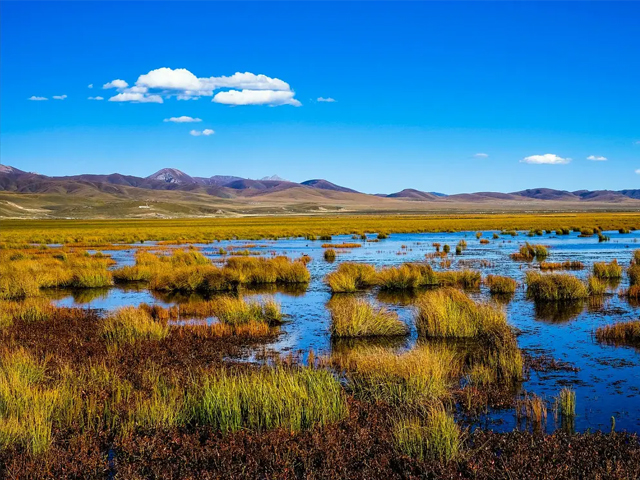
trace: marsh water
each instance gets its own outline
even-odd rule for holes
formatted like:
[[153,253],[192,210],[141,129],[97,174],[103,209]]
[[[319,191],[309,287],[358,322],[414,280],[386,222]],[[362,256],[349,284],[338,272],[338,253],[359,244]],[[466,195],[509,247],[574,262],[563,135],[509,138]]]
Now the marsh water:
[[[526,241],[549,246],[549,262],[576,260],[583,262],[587,268],[572,273],[584,279],[590,273],[593,262],[617,259],[624,267],[628,266],[633,250],[640,247],[640,231],[623,235],[613,232],[605,232],[611,241],[599,243],[597,237],[579,237],[577,232],[561,236],[550,234],[528,238],[523,231],[516,237],[501,235],[499,239],[491,239],[494,232],[484,232],[483,238],[490,239],[490,243],[482,245],[473,232],[408,234],[395,234],[377,242],[362,242],[362,248],[340,250],[334,263],[324,261],[322,242],[297,239],[252,242],[246,241],[229,241],[198,245],[202,252],[216,261],[223,261],[218,248],[245,249],[267,255],[278,254],[295,258],[305,254],[313,259],[308,265],[312,279],[307,288],[252,290],[242,292],[247,299],[272,296],[280,303],[287,320],[276,340],[261,348],[280,353],[304,354],[312,349],[316,354],[329,354],[336,345],[332,343],[328,332],[330,316],[326,306],[332,294],[322,279],[344,261],[366,262],[379,266],[397,265],[406,262],[425,261],[425,255],[434,252],[433,243],[448,244],[452,249],[463,238],[469,246],[460,256],[450,254],[451,268],[474,268],[484,273],[510,276],[521,284],[512,298],[493,299],[503,304],[510,324],[517,329],[519,347],[535,357],[546,356],[569,364],[574,368],[549,371],[530,371],[520,389],[552,400],[564,386],[576,391],[576,431],[610,430],[613,416],[617,430],[640,431],[640,351],[633,348],[600,344],[593,337],[598,326],[639,318],[640,307],[617,295],[618,290],[628,285],[626,277],[610,287],[610,293],[597,301],[537,304],[527,299],[522,285],[526,269],[535,268],[535,263],[514,262],[509,255]],[[111,310],[124,305],[152,304],[169,305],[190,300],[186,296],[160,294],[141,288],[113,288],[103,290],[57,291],[50,293],[57,305]],[[411,337],[392,348],[410,348],[418,341],[413,322],[414,312],[412,295],[382,293],[372,290],[361,293],[396,311],[411,328]],[[514,410],[490,410],[476,424],[501,431],[513,430],[518,424]],[[117,261],[116,267],[133,264],[136,247],[124,250],[100,250]],[[476,299],[489,300],[490,295],[485,286],[469,293]],[[333,237],[332,243],[354,242],[350,235]],[[247,351],[246,359],[254,359],[257,351]],[[547,425],[548,431],[556,427],[552,419]],[[434,269],[440,269],[438,262],[433,262]]]

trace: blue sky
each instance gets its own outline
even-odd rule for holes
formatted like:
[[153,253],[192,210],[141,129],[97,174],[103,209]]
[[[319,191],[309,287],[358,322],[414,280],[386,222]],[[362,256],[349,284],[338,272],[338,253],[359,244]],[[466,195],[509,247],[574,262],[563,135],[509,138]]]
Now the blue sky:
[[[504,2],[476,3],[216,2],[1,2],[0,154],[2,163],[49,175],[114,172],[145,176],[163,167],[175,167],[195,176],[230,174],[254,178],[275,174],[296,181],[321,177],[368,193],[391,192],[406,188],[449,193],[546,187],[571,190],[638,188],[640,165],[640,2]],[[202,120],[188,124],[163,120],[183,116]],[[121,79],[114,88],[102,86]]]

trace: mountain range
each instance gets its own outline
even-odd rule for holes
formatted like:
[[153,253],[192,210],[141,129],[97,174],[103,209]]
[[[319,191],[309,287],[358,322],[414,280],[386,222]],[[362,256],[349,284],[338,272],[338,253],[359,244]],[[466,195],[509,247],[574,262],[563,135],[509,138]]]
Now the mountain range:
[[[152,214],[158,216],[219,215],[337,212],[359,212],[394,211],[398,212],[528,210],[591,210],[595,209],[640,210],[640,189],[610,190],[584,190],[572,191],[538,188],[507,193],[495,192],[479,192],[450,195],[407,188],[391,194],[366,194],[324,179],[313,179],[298,183],[286,180],[276,175],[257,180],[233,176],[216,175],[209,177],[191,176],[175,168],[164,168],[146,177],[140,177],[115,173],[106,175],[84,174],[69,176],[49,176],[28,172],[6,165],[0,165],[0,215],[5,217],[114,216],[139,216]],[[114,210],[118,205],[123,209],[121,214]]]

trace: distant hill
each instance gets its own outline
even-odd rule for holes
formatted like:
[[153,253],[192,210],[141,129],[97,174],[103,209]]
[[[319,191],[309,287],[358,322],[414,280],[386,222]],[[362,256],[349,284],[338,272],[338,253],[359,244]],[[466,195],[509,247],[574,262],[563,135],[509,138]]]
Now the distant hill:
[[144,178],[117,173],[98,175],[49,176],[28,172],[6,165],[0,165],[0,216],[52,218],[90,218],[223,215],[347,212],[414,212],[517,211],[640,210],[640,189],[567,191],[544,188],[529,189],[510,193],[494,192],[480,192],[449,195],[408,188],[395,193],[370,195],[331,182],[325,179],[313,179],[298,183],[285,180],[275,175],[258,180],[226,175],[213,175],[209,177],[194,177],[176,168],[164,168]]
[[326,180],[322,179],[313,179],[302,182],[301,185],[309,186],[310,187],[320,189],[342,192],[359,193],[355,190],[345,187],[340,186]]

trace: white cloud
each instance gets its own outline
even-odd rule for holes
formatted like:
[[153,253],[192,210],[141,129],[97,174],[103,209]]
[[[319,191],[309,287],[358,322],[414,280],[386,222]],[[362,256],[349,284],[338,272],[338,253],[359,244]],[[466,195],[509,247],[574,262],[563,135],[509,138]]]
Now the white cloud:
[[112,88],[121,89],[128,87],[128,83],[125,81],[120,79],[116,79],[112,81],[104,84],[102,88],[104,89],[108,89]]
[[32,96],[27,100],[36,101],[45,101],[49,99],[45,97],[36,96]]
[[478,158],[488,158],[489,156],[488,154],[484,153],[477,153],[473,155],[475,156],[473,157]]
[[188,116],[181,116],[179,117],[174,117],[166,118],[163,120],[164,122],[183,123],[201,122],[202,121],[200,118],[196,118]]
[[534,155],[526,157],[520,161],[523,163],[534,164],[566,164],[570,162],[572,158],[563,158],[557,155],[553,154],[546,154],[542,155]]
[[640,169],[636,169],[635,172],[635,173],[640,175]]
[[317,103],[318,102],[335,103],[337,101],[331,97],[323,98],[325,97],[318,97],[317,99]]
[[94,100],[98,101],[103,100],[105,99],[101,96],[97,96],[93,97],[88,97],[88,100]]
[[63,100],[67,98],[67,95],[66,94],[64,95],[53,96],[52,98],[58,100]]
[[587,157],[587,160],[596,161],[605,161],[609,160],[605,157],[603,156],[599,156],[591,155]]
[[214,134],[215,133],[214,130],[210,129],[205,129],[201,131],[196,130],[192,130],[188,133],[193,136],[201,136],[201,135],[205,136],[209,136]]
[[162,97],[158,95],[147,95],[139,93],[122,92],[108,99],[111,102],[121,102],[144,103],[163,103]]
[[256,90],[246,90],[234,90],[226,91],[217,93],[212,100],[212,102],[229,105],[268,105],[272,106],[285,105],[301,106],[300,102],[294,98],[294,92],[290,91]]
[[93,87],[93,84],[89,84],[88,87],[90,89],[94,88]]
[[[282,80],[261,74],[257,75],[249,72],[238,72],[230,76],[210,77],[198,77],[188,70],[183,68],[174,69],[162,67],[139,76],[134,85],[130,87],[126,81],[119,79],[104,84],[103,88],[116,88],[120,94],[141,94],[148,98],[159,96],[163,98],[175,97],[179,100],[194,100],[204,96],[213,97],[215,90],[224,90],[214,96],[214,102],[232,105],[288,105],[301,106],[300,102],[293,98],[295,94],[287,83]],[[113,101],[133,101],[144,102],[139,96],[115,95],[119,99]],[[336,101],[333,99],[321,99],[318,101]],[[126,100],[126,98],[136,98],[136,100]]]

